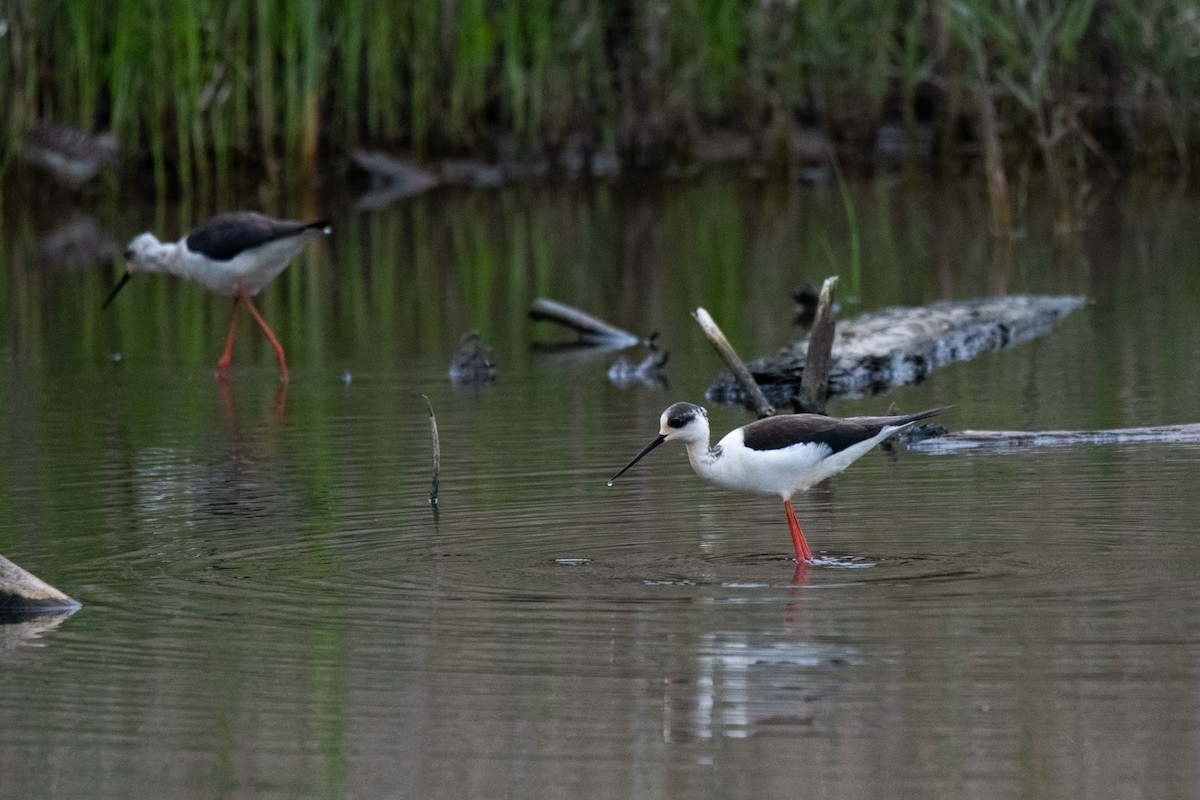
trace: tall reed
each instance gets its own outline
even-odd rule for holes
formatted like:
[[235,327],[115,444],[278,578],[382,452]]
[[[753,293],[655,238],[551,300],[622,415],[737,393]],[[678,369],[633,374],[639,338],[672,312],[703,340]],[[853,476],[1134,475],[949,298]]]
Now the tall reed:
[[[1004,161],[1036,158],[1059,184],[1069,184],[1081,167],[1166,153],[1185,166],[1195,150],[1197,100],[1200,90],[1200,11],[1184,0],[844,0],[570,0],[456,0],[452,3],[355,0],[339,3],[226,0],[110,0],[99,14],[91,4],[9,0],[0,12],[0,169],[20,146],[21,134],[40,118],[118,133],[128,155],[149,155],[159,187],[205,183],[252,162],[269,176],[304,177],[318,170],[319,156],[365,146],[406,150],[417,155],[539,156],[570,148],[614,150],[632,164],[660,167],[687,159],[697,141],[716,129],[748,135],[760,157],[791,159],[799,127],[817,125],[845,156],[869,154],[881,123],[899,121],[914,142],[921,125],[998,143]],[[995,138],[988,129],[988,104],[995,113]]]

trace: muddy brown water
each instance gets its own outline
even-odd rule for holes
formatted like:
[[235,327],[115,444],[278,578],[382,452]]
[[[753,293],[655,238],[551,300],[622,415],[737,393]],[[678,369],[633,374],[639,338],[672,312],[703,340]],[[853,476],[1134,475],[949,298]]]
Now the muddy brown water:
[[[293,382],[280,394],[270,348],[243,323],[228,384],[213,380],[227,305],[166,277],[140,276],[110,313],[97,312],[113,268],[53,269],[35,245],[59,219],[6,205],[0,263],[3,333],[0,441],[0,552],[84,602],[78,614],[42,627],[0,628],[0,797],[845,797],[1191,797],[1200,789],[1200,447],[1148,443],[945,454],[875,452],[796,502],[819,563],[797,570],[781,503],[711,490],[692,474],[680,447],[663,446],[610,488],[604,482],[656,434],[658,412],[676,399],[698,401],[720,365],[688,314],[704,304],[748,358],[771,351],[791,333],[790,288],[839,271],[844,313],[997,291],[1087,294],[1092,302],[1043,339],[942,369],[921,385],[831,406],[839,415],[954,404],[944,423],[971,429],[1095,428],[1197,422],[1200,350],[1197,198],[1155,185],[1129,185],[1102,197],[1082,232],[1059,237],[1033,195],[1030,228],[997,258],[984,207],[969,188],[881,181],[854,187],[863,260],[855,270],[837,190],[706,181],[691,184],[432,193],[382,211],[354,213],[351,200],[324,199],[337,233],[297,261],[261,303],[288,350]],[[572,303],[637,332],[657,331],[670,352],[668,387],[615,387],[605,375],[616,354],[530,347],[564,337],[524,315],[539,294]],[[122,240],[150,225],[176,232],[194,210],[105,203],[101,192],[69,209],[96,217]],[[451,387],[445,373],[455,341],[472,327],[495,349],[500,377],[489,387]],[[433,401],[443,450],[440,513],[430,512],[429,422],[421,392]],[[742,410],[709,405],[715,434],[749,420]]]

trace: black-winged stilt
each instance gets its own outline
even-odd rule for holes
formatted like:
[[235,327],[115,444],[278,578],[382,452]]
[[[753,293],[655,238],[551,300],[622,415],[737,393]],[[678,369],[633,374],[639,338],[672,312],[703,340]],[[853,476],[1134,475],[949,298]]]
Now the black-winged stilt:
[[239,211],[219,214],[204,222],[175,243],[162,243],[150,232],[141,233],[130,242],[125,252],[128,269],[103,302],[106,309],[135,272],[165,272],[192,280],[219,294],[232,297],[232,308],[224,352],[217,364],[217,374],[223,377],[230,363],[239,303],[244,303],[272,345],[279,364],[282,382],[289,379],[283,348],[251,300],[288,265],[310,239],[332,232],[327,220],[309,223],[276,219],[251,211]]
[[757,494],[782,497],[784,502],[797,560],[812,561],[812,554],[797,520],[791,502],[792,495],[842,471],[877,445],[921,420],[945,410],[941,407],[901,416],[835,418],[814,414],[792,414],[764,418],[735,429],[710,448],[709,424],[706,409],[690,403],[680,402],[669,406],[660,417],[660,434],[609,481],[609,485],[647,454],[666,441],[679,440],[685,444],[691,465],[699,476],[724,488]]
[[119,141],[110,133],[91,134],[63,125],[48,123],[41,123],[24,134],[24,154],[26,158],[44,168],[64,184],[77,189],[90,180],[107,164],[116,161],[119,154]]

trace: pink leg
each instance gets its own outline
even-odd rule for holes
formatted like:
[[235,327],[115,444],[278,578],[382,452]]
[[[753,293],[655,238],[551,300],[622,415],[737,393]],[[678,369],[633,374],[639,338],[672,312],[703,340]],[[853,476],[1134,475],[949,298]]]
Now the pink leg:
[[284,351],[280,343],[255,306],[249,296],[244,296],[243,299],[247,307],[265,334],[273,348],[280,367],[281,375],[281,381],[285,383],[289,380],[289,376]]
[[236,331],[236,324],[238,313],[239,302],[242,297],[237,293],[233,297],[229,326],[228,327],[225,349],[218,362],[217,369],[217,377],[224,377],[227,370],[231,362],[233,343]]
[[790,498],[785,503],[785,507],[795,550],[798,561],[804,562],[814,560],[794,512]]

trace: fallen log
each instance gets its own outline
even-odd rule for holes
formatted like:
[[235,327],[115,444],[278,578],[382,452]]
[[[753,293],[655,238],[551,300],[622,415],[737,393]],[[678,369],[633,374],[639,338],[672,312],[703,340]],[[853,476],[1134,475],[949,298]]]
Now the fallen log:
[[0,622],[12,620],[22,620],[34,614],[72,612],[81,607],[80,603],[23,569],[4,557],[0,555]]
[[1158,443],[1165,444],[1200,444],[1200,424],[1173,425],[1096,430],[991,431],[983,430],[956,431],[907,443],[909,448],[934,453],[950,453],[968,450],[999,451],[1021,450],[1037,447]]
[[[897,386],[920,382],[941,365],[973,358],[980,353],[1014,345],[1049,333],[1057,322],[1084,303],[1084,297],[1019,295],[971,300],[945,301],[922,307],[895,307],[869,312],[851,320],[839,322],[834,338],[828,392],[830,396],[860,397]],[[775,404],[797,406],[797,394],[805,368],[808,340],[787,344],[774,355],[750,362],[747,367],[769,401]],[[716,377],[706,394],[710,401],[722,403],[742,403],[744,395],[734,377],[725,371]]]

